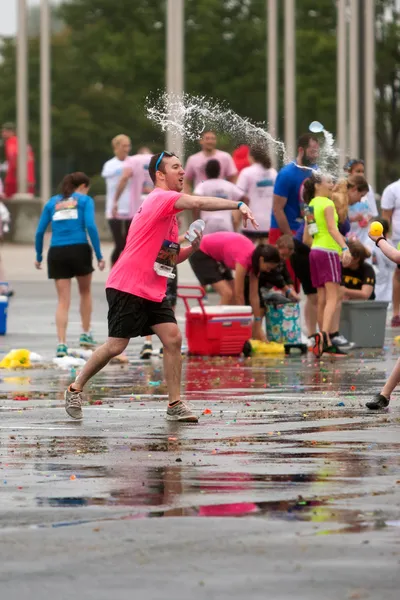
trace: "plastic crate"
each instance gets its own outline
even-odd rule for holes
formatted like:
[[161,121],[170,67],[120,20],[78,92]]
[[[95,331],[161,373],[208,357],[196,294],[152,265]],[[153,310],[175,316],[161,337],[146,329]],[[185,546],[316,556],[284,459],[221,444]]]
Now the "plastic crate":
[[369,300],[363,301],[350,300],[343,302],[342,306],[340,326],[340,333],[357,346],[361,348],[382,348],[384,344],[388,302],[374,301]]

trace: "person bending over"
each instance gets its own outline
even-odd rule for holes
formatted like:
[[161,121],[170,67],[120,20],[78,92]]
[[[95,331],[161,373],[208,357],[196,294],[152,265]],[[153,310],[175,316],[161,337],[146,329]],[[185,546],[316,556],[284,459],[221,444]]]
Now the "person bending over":
[[[240,305],[245,305],[245,288],[246,276],[249,275],[249,301],[254,314],[253,333],[254,339],[265,340],[265,335],[262,329],[262,311],[259,295],[259,273],[273,271],[281,262],[279,254],[275,247],[268,245],[260,245],[255,248],[253,242],[240,233],[219,232],[204,236],[200,244],[199,251],[193,254],[189,260],[195,274],[202,286],[211,285],[219,295],[221,305],[235,304]],[[235,279],[234,279],[231,271],[235,271]]]

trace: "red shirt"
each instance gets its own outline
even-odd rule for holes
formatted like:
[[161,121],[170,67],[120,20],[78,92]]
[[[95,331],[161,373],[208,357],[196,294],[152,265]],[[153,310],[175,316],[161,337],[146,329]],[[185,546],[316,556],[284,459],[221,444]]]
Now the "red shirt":
[[[5,180],[5,188],[6,196],[10,197],[17,192],[17,173],[18,151],[18,141],[17,136],[12,136],[5,141],[5,154],[8,165]],[[35,161],[33,152],[31,146],[28,144],[27,151],[27,175],[29,191],[33,193],[33,189],[35,184]]]

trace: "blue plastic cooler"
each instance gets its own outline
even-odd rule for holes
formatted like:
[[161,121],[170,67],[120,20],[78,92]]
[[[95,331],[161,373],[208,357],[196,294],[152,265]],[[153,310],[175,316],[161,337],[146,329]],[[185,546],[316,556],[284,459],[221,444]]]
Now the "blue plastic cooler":
[[[8,303],[9,299],[8,296],[4,295],[0,295],[0,335],[5,335],[7,330],[7,323]],[[4,282],[0,282],[1,287],[2,286],[6,286],[8,289],[8,283]]]

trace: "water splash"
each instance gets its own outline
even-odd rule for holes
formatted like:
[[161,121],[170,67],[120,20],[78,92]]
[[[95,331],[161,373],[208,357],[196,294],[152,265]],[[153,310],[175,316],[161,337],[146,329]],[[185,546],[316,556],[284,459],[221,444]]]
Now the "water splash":
[[328,175],[340,176],[339,152],[335,144],[334,136],[324,128],[323,124],[318,121],[313,121],[309,126],[309,130],[314,133],[322,133],[324,137],[324,143],[321,145],[318,163],[319,165],[319,169],[323,174]]
[[255,144],[267,147],[270,153],[274,153],[284,162],[289,162],[284,143],[273,138],[266,130],[265,123],[253,123],[247,118],[243,118],[236,113],[223,102],[218,102],[204,96],[194,96],[186,93],[181,96],[163,93],[159,95],[152,95],[146,98],[146,106],[147,116],[164,131],[168,130],[181,136],[186,140],[197,141],[203,131],[209,128],[218,133],[229,134],[234,140],[242,143]]
[[[205,96],[197,96],[186,93],[179,95],[158,92],[147,97],[145,106],[147,117],[164,131],[171,131],[173,135],[178,135],[187,141],[197,141],[203,132],[207,129],[211,129],[217,133],[228,135],[237,142],[263,146],[284,163],[290,162],[294,157],[288,155],[284,143],[269,134],[265,123],[253,123],[248,118],[242,117],[233,111],[226,103],[213,100]],[[339,154],[332,134],[326,130],[320,122],[314,120],[309,127],[312,132],[315,128],[317,133],[323,133],[324,141],[321,145],[318,163],[319,169],[323,174],[336,176],[340,175]]]

